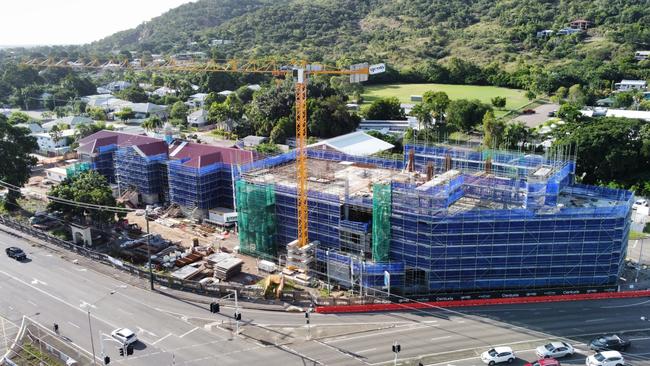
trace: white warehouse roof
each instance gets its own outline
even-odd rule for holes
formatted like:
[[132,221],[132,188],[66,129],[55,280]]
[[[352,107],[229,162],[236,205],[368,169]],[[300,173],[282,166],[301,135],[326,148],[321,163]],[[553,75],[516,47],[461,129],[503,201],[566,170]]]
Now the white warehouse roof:
[[318,142],[307,146],[309,148],[320,148],[327,149],[327,148],[351,155],[363,156],[367,156],[394,148],[394,145],[369,135],[362,131],[358,131],[339,136]]

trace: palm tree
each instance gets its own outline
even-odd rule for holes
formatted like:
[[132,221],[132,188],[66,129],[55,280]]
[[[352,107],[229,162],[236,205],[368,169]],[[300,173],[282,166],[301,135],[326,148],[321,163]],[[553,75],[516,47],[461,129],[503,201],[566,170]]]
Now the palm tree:
[[157,116],[153,116],[147,119],[142,123],[142,127],[147,130],[152,130],[157,129],[162,127],[163,123],[161,119]]

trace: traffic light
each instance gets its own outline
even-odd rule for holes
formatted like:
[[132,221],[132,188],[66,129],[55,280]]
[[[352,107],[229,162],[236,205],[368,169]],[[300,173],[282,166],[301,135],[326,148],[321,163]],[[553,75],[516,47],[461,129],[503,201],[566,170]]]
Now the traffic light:
[[134,351],[134,349],[132,345],[127,345],[126,350],[127,356],[130,355],[132,355]]
[[309,312],[305,312],[305,318],[309,319],[308,318],[310,317]]
[[104,365],[108,365],[110,362],[110,358],[109,356],[105,356],[104,359]]
[[212,302],[210,305],[210,312],[213,313],[219,313],[220,311],[220,304],[216,302]]
[[392,352],[395,353],[399,353],[401,350],[401,345],[397,344],[394,344],[392,347]]
[[124,354],[124,348],[120,347],[119,349],[119,353],[121,357],[122,356],[123,358]]
[[241,319],[241,313],[236,312],[234,316],[235,320],[240,321]]

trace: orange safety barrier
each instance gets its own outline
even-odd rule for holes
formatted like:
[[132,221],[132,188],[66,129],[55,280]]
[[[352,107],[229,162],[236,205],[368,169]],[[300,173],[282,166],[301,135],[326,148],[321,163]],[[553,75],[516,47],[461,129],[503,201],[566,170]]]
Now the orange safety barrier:
[[511,297],[484,299],[468,300],[458,300],[426,302],[390,303],[382,304],[350,305],[317,306],[315,310],[318,313],[328,314],[329,313],[353,313],[409,310],[435,308],[439,307],[443,308],[458,307],[484,306],[510,304],[519,304],[553,302],[594,300],[605,299],[627,298],[650,297],[650,290],[644,290],[640,291],[609,292],[582,294],[576,294],[545,296],[517,297]]

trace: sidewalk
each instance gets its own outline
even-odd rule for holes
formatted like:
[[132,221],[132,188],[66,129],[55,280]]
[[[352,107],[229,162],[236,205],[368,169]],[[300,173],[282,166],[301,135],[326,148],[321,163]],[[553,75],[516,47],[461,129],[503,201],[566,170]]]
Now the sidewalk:
[[[89,269],[130,285],[136,287],[148,290],[150,287],[149,279],[137,277],[113,267],[100,263],[96,262],[91,259],[75,253],[63,249],[57,246],[24,233],[15,229],[0,225],[0,230],[5,232],[11,235],[20,237],[36,245],[47,249],[60,255],[62,259]],[[210,304],[214,299],[210,297],[197,294],[167,288],[163,286],[156,285],[154,291],[163,295],[171,297],[179,300],[192,302],[199,304]],[[258,300],[239,297],[239,306],[245,309],[253,309],[269,311],[280,311],[284,312],[291,304],[280,301]]]

